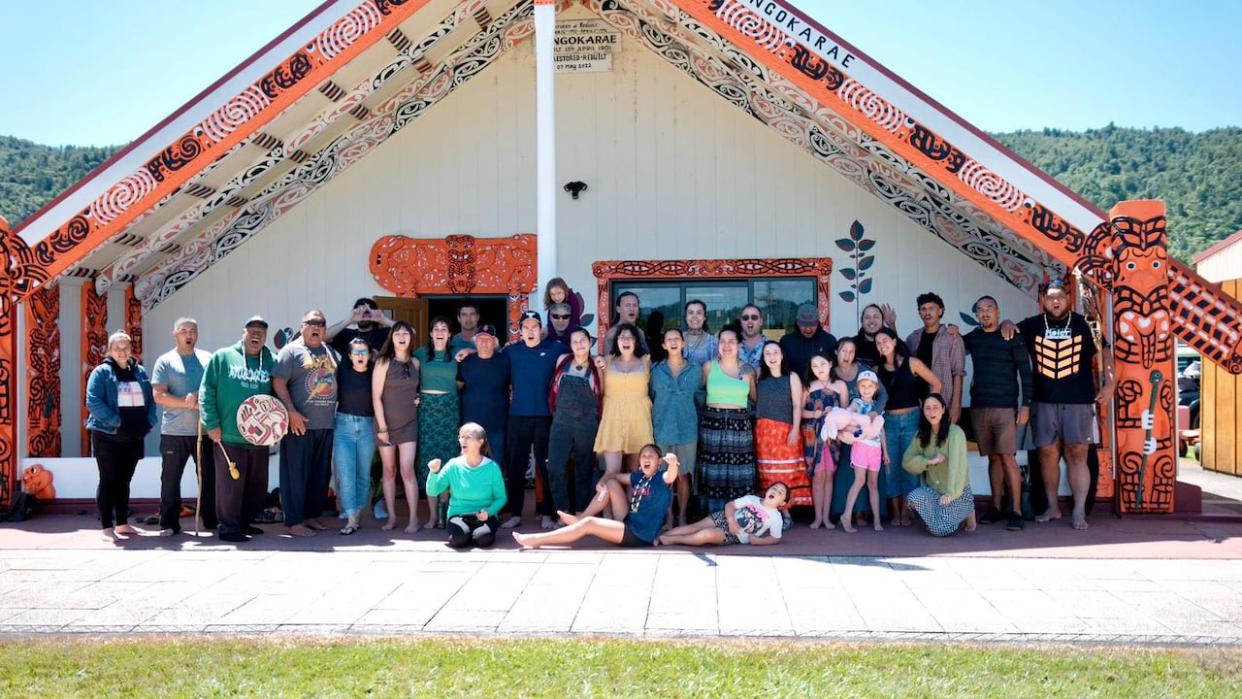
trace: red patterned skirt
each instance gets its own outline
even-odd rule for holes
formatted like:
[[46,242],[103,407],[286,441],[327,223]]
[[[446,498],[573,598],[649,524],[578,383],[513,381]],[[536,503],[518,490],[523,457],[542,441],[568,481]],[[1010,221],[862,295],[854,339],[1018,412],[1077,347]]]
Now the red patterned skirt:
[[810,482],[807,476],[801,438],[792,447],[788,442],[788,436],[793,425],[761,417],[755,423],[755,452],[760,495],[775,482],[783,482],[788,486],[790,495],[788,506],[811,506],[813,502]]

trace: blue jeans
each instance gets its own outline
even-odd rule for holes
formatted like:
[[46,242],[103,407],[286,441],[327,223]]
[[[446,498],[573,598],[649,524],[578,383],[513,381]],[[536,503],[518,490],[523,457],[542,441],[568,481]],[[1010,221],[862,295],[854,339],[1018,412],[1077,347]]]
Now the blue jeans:
[[907,472],[902,466],[904,454],[916,437],[921,414],[920,408],[905,414],[895,414],[885,411],[884,429],[890,464],[886,473],[882,473],[880,484],[883,496],[891,498],[905,496],[920,485],[920,478]]
[[374,429],[374,418],[338,413],[335,419],[335,431],[333,453],[337,484],[342,507],[348,517],[356,517],[361,509],[368,506],[371,487],[371,467],[376,448],[376,439]]

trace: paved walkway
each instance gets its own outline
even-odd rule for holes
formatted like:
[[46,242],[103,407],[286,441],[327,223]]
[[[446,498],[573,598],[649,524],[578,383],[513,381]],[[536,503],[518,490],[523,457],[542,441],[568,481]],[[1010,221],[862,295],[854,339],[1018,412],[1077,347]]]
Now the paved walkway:
[[[1032,555],[1018,546],[1023,537],[1035,542],[1036,532],[984,532],[973,541],[1008,540],[1009,548],[944,555],[930,537],[916,531],[847,534],[793,530],[789,547],[762,550],[745,548],[624,550],[601,547],[577,550],[456,552],[446,548],[438,531],[403,541],[369,529],[349,538],[333,535],[298,541],[271,533],[238,550],[211,539],[142,537],[123,546],[104,545],[82,516],[40,519],[38,531],[0,528],[0,633],[265,633],[364,634],[455,633],[480,634],[618,634],[644,637],[719,636],[868,639],[1055,641],[1127,643],[1242,644],[1242,524],[1183,541],[1161,558]],[[919,547],[939,555],[827,555],[847,548]],[[1165,520],[1149,526],[1130,519],[1130,526],[1158,531],[1196,525]],[[1086,544],[1085,536],[1060,526],[1043,535]],[[1038,548],[1058,555],[1075,547]],[[1132,531],[1122,549],[1139,545]]]

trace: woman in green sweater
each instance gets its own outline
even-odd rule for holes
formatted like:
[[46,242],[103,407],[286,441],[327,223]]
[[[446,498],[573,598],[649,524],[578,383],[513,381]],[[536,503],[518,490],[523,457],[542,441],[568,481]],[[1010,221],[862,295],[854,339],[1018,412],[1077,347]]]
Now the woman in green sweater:
[[485,429],[473,422],[462,425],[458,432],[461,455],[444,463],[438,458],[429,461],[426,492],[430,498],[449,490],[448,517],[449,545],[454,548],[465,548],[473,545],[483,548],[491,546],[495,539],[497,514],[506,502],[506,490],[499,466],[491,459]]
[[976,526],[973,496],[968,481],[966,439],[962,430],[945,418],[946,404],[941,395],[933,392],[924,400],[917,435],[904,454],[903,467],[910,474],[925,475],[925,484],[908,494],[908,505],[916,511],[934,536],[945,536],[955,533],[962,523],[966,521],[966,531],[974,531]]

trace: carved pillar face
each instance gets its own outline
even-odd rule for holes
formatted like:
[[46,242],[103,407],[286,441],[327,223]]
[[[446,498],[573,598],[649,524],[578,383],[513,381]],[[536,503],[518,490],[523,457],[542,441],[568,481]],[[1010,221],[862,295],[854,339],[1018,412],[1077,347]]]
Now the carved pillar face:
[[[81,350],[81,402],[85,405],[87,383],[92,370],[103,361],[106,353],[108,333],[107,327],[108,321],[107,294],[98,294],[93,279],[82,285]],[[91,456],[90,436],[84,421],[81,431],[81,455]]]
[[61,380],[60,331],[58,323],[60,311],[60,289],[56,286],[44,286],[31,295],[25,302],[26,322],[26,340],[27,421],[26,448],[28,456],[57,457],[61,456]]
[[1110,212],[1109,269],[1112,285],[1115,370],[1117,383],[1116,408],[1117,476],[1121,507],[1124,512],[1173,512],[1176,472],[1176,461],[1173,417],[1176,373],[1169,289],[1169,266],[1167,254],[1167,224],[1162,203],[1154,201],[1121,202]]

